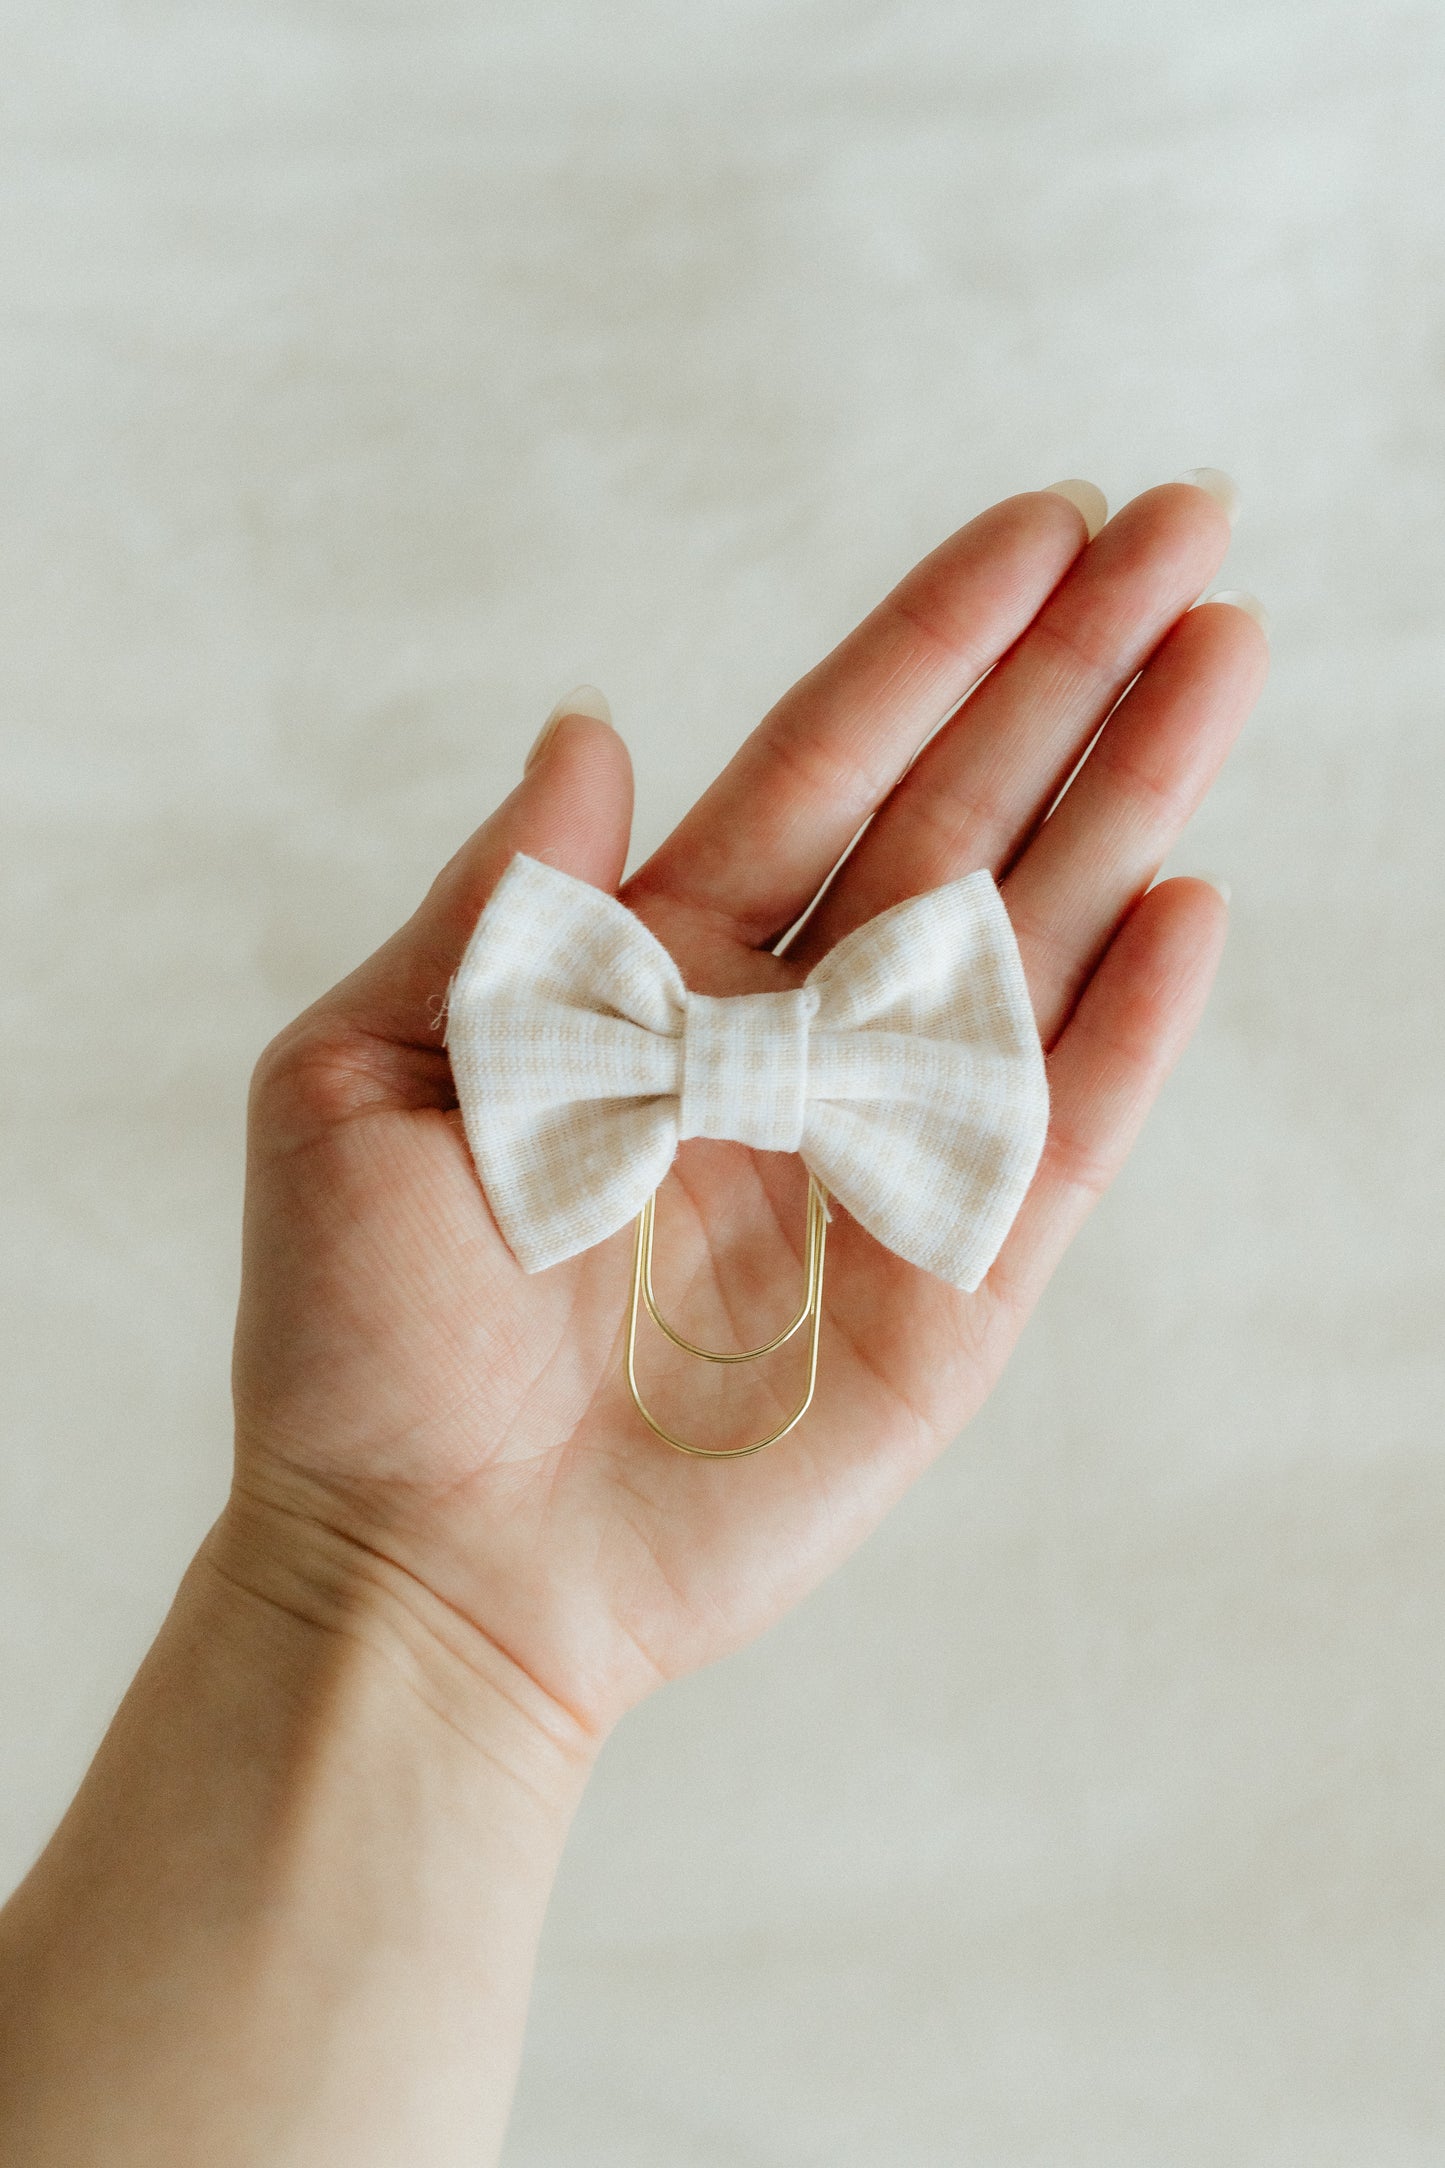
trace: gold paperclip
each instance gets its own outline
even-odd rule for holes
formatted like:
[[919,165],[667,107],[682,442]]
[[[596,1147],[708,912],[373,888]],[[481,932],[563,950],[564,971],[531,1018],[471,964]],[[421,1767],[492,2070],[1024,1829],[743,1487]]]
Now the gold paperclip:
[[[628,1325],[626,1373],[634,1406],[653,1432],[676,1450],[699,1458],[737,1458],[754,1454],[779,1441],[797,1425],[812,1403],[816,1382],[827,1223],[827,1194],[810,1171],[807,1210],[804,1302],[791,1322],[771,1338],[754,1349],[725,1352],[703,1348],[681,1336],[658,1312],[652,1281],[652,1266],[655,1196],[650,1198],[637,1219]],[[806,1324],[810,1325],[807,1380],[804,1396],[795,1411],[776,1429],[755,1443],[733,1448],[709,1448],[686,1442],[659,1423],[641,1398],[636,1376],[636,1339],[639,1310],[643,1305],[660,1331],[680,1350],[706,1361],[721,1364],[750,1363],[781,1348]]]

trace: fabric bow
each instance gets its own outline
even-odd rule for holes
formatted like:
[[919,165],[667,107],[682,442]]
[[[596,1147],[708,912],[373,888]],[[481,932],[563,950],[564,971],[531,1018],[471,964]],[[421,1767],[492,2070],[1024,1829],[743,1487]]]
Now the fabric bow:
[[795,989],[714,998],[688,990],[669,952],[623,904],[590,885],[519,853],[485,906],[449,990],[447,1042],[468,1143],[498,1226],[523,1269],[533,1273],[581,1252],[633,1220],[664,1177],[681,1139],[699,1135],[800,1154],[819,1181],[870,1233],[901,1257],[970,1292],[980,1284],[1017,1213],[1042,1151],[1048,1116],[1046,1071],[1017,944],[993,876],[982,870],[888,909],[841,940]]

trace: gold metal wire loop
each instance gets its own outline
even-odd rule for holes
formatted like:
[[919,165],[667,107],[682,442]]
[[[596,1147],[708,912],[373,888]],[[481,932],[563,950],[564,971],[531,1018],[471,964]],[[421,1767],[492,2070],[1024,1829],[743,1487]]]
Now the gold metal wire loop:
[[[752,1350],[721,1351],[704,1348],[684,1338],[659,1314],[651,1278],[656,1196],[650,1198],[637,1219],[628,1323],[626,1371],[631,1396],[639,1414],[657,1436],[680,1452],[699,1458],[739,1458],[759,1452],[789,1434],[807,1411],[815,1394],[827,1226],[826,1193],[810,1171],[807,1206],[804,1300],[795,1317],[778,1333]],[[806,1324],[810,1324],[807,1379],[803,1399],[785,1421],[764,1438],[737,1448],[709,1448],[687,1442],[669,1431],[650,1411],[641,1396],[636,1375],[636,1340],[639,1312],[643,1307],[663,1334],[682,1351],[715,1364],[749,1363],[778,1350]]]

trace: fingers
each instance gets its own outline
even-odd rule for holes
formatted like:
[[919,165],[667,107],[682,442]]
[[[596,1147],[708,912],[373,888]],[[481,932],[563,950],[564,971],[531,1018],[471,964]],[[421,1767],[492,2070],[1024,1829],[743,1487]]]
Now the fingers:
[[1034,492],[1007,500],[971,522],[930,555],[828,657],[786,694],[670,837],[628,884],[627,901],[685,905],[723,921],[754,946],[770,945],[806,908],[859,828],[894,785],[929,734],[1027,626],[1088,539],[1085,517],[1073,502],[1053,492]]
[[[617,733],[598,714],[569,712],[563,702],[532,753],[520,784],[442,870],[416,912],[386,943],[315,1006],[372,1035],[402,1045],[440,1049],[441,1002],[485,901],[515,853],[525,852],[614,894],[621,879],[628,846],[632,806],[632,774],[627,750]],[[590,706],[606,705],[588,689]]]
[[1019,642],[927,748],[881,810],[822,903],[797,952],[808,963],[857,925],[897,902],[984,865],[1001,871],[1044,815],[1117,698],[1176,620],[1192,605],[1213,576],[1229,542],[1229,521],[1216,497],[1193,485],[1172,484],[1150,491],[1124,508],[1080,557]]
[[1120,928],[1049,1060],[1051,1111],[1048,1139],[1035,1181],[985,1284],[1020,1323],[1036,1300],[1084,1218],[1118,1173],[1165,1078],[1187,1044],[1203,1010],[1225,938],[1227,913],[1221,896],[1202,880],[1176,879],[1160,884],[1138,903]]
[[1211,604],[1186,614],[1116,710],[1062,800],[1001,885],[1023,958],[1042,1039],[1052,1044],[1128,907],[1147,887],[1213,781],[1261,689],[1268,666],[1268,646],[1260,626],[1240,608]]

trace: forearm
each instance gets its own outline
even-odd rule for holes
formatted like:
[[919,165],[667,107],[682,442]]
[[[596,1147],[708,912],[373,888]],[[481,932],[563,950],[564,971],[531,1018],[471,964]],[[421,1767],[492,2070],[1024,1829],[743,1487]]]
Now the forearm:
[[514,2081],[537,1938],[560,1847],[589,1765],[591,1742],[501,1657],[371,1567],[357,1575],[346,1559],[274,1555],[231,1515],[212,1533],[55,1839],[0,1918],[0,2157],[40,2168],[208,2166],[475,2168],[496,2158]]

